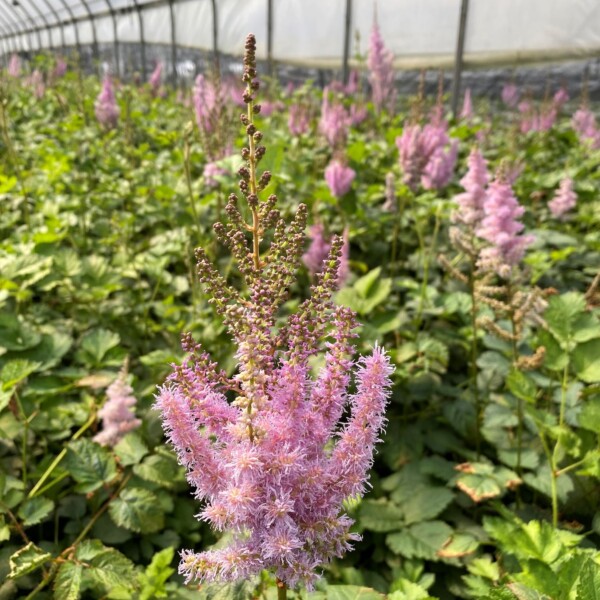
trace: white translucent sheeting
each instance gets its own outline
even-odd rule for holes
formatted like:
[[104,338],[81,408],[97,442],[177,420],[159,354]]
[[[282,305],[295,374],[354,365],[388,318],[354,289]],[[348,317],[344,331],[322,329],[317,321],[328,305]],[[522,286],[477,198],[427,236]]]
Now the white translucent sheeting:
[[[93,43],[93,34],[94,30],[91,21],[87,20],[76,23],[77,25],[80,43],[83,45]],[[72,43],[75,44],[75,35],[73,29],[72,36],[73,34],[73,39]]]
[[[475,64],[512,63],[600,54],[600,2],[596,0],[470,0],[465,45],[465,62]],[[461,0],[376,0],[353,0],[351,32],[351,57],[357,52],[366,53],[376,4],[379,25],[387,47],[395,54],[397,67],[443,66],[453,64]],[[273,59],[281,61],[339,67],[343,57],[346,0],[273,0]],[[218,0],[218,45],[221,52],[237,55],[242,54],[244,37],[251,31],[257,35],[259,58],[266,58],[268,0]],[[83,0],[22,0],[29,8],[29,17],[21,10],[0,9],[7,25],[17,29],[41,23],[43,19],[32,7],[38,7],[48,22],[71,19],[70,14],[84,19],[78,23],[81,43],[92,43],[91,28]],[[179,46],[213,50],[213,16],[211,0],[175,0],[174,9],[176,42]],[[143,11],[145,39],[150,44],[171,44],[171,21],[169,5],[150,5]],[[108,2],[117,10],[135,7],[134,0],[86,0],[91,11],[97,16],[99,42],[112,42],[114,37]],[[118,15],[118,37],[121,42],[140,42],[137,14]],[[39,44],[35,35],[22,37],[19,47]],[[74,44],[75,40],[71,30],[67,44]],[[142,7],[152,0],[136,0]],[[360,39],[358,48],[354,39],[357,31]],[[50,43],[46,35],[42,43]]]
[[[211,0],[195,0],[174,5],[175,23],[175,27],[177,43],[182,46],[207,49],[213,49],[213,14]],[[241,3],[237,0],[220,0],[218,3],[219,19],[227,4],[235,3],[238,7]],[[251,5],[256,3],[256,0],[246,0],[246,4]],[[169,36],[164,40],[165,44],[170,42],[170,29]]]
[[75,28],[73,25],[66,25],[65,28],[65,41],[68,46],[74,46],[76,45],[76,41]]
[[138,15],[135,11],[117,16],[117,34],[120,42],[129,43],[127,42],[140,43],[140,29]]
[[114,34],[113,21],[111,16],[107,16],[105,17],[100,17],[95,19],[96,32],[98,43],[114,43]]
[[62,39],[61,28],[59,27],[53,27],[50,29],[50,33],[52,41],[54,47],[57,48],[62,46]]
[[145,39],[146,43],[170,44],[171,36],[170,15],[168,6],[159,6],[161,7],[152,8],[143,11]]

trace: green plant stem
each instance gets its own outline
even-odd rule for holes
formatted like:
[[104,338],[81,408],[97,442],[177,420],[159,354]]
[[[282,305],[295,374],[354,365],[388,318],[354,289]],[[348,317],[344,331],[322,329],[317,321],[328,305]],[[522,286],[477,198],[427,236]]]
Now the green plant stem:
[[[28,494],[28,498],[32,498],[41,493],[40,488],[48,478],[56,467],[58,466],[66,454],[67,449],[63,448],[46,470],[42,476]],[[89,418],[71,438],[72,441],[79,439],[85,432],[96,420],[96,412],[94,409]],[[62,479],[63,478],[58,478],[48,486],[44,487],[44,491]]]
[[72,554],[94,526],[97,521],[106,511],[109,507],[111,502],[117,497],[127,484],[131,478],[133,474],[131,473],[124,477],[120,484],[107,500],[93,516],[71,545],[61,552],[59,556],[55,559],[49,571],[38,585],[26,598],[26,600],[31,600],[43,589],[50,583],[61,563]]
[[471,259],[471,268],[469,274],[469,288],[471,299],[471,325],[472,329],[471,336],[471,357],[470,371],[472,391],[475,403],[476,423],[475,439],[477,460],[480,460],[481,448],[481,435],[482,407],[477,381],[478,373],[477,361],[478,351],[477,318],[477,312],[478,306],[475,291],[475,281],[474,276],[475,268],[475,259]]
[[[516,470],[519,477],[521,477],[522,471],[521,467],[522,457],[522,441],[524,424],[523,401],[521,398],[517,398],[517,416],[518,420],[517,429],[517,459]],[[512,337],[511,341],[513,360],[513,366],[515,369],[518,361],[517,334],[516,336],[517,328],[514,317],[514,312],[511,312],[510,317],[512,333]],[[508,295],[512,298],[512,292]]]
[[556,529],[558,522],[558,502],[557,479],[558,475],[555,470],[555,464],[553,454],[550,449],[543,433],[540,433],[540,439],[549,464],[551,476],[550,484],[551,490],[552,520],[552,524]]
[[[551,475],[552,522],[555,528],[558,524],[558,506],[557,483],[557,479],[560,474],[566,472],[577,465],[577,463],[560,471],[557,469],[558,463],[558,451],[560,444],[560,436],[556,441],[552,452],[549,458]],[[563,375],[561,385],[561,398],[559,414],[559,430],[564,425],[564,421],[566,409],[566,394],[568,387],[568,375],[569,363],[567,362],[563,371]]]
[[287,587],[285,583],[279,579],[277,579],[277,596],[278,600],[287,600]]
[[420,248],[423,255],[423,279],[420,292],[418,308],[416,320],[416,331],[420,328],[422,321],[422,317],[427,291],[430,265],[432,256],[434,255],[440,223],[440,207],[436,212],[434,229],[431,244],[426,252],[422,230],[417,223],[415,228],[419,239]]
[[194,221],[194,226],[197,232],[198,238],[198,243],[200,243],[202,238],[202,232],[200,227],[200,223],[194,197],[191,178],[190,157],[190,150],[189,140],[185,138],[184,145],[184,168],[189,201]]

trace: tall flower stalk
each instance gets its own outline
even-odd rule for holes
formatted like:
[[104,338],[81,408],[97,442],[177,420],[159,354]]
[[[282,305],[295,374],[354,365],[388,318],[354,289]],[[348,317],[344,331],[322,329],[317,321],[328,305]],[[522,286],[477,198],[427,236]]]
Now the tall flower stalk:
[[[302,254],[307,214],[306,205],[300,205],[288,226],[276,208],[277,197],[259,198],[272,176],[267,170],[258,175],[258,166],[266,151],[253,119],[262,109],[254,100],[260,83],[256,80],[255,39],[252,34],[246,39],[243,80],[246,86],[243,98],[248,110],[240,117],[249,141],[241,152],[246,164],[239,171],[239,189],[247,204],[250,223],[238,206],[239,196],[231,194],[226,210],[230,222],[215,224],[216,236],[231,249],[247,288],[241,292],[229,285],[200,248],[196,251],[199,278],[235,342],[238,368],[230,377],[186,334],[182,344],[190,357],[171,374],[157,396],[156,408],[162,413],[163,427],[204,507],[199,516],[217,530],[231,532],[230,545],[199,553],[183,550],[180,571],[188,581],[229,581],[249,578],[268,568],[277,578],[278,598],[285,598],[288,587],[314,584],[318,566],[344,553],[359,536],[349,531],[352,521],[342,510],[343,499],[365,493],[374,447],[385,421],[384,412],[389,392],[391,368],[386,354],[377,346],[371,356],[352,361],[355,315],[350,309],[333,305],[332,296],[337,284],[343,240],[336,236],[311,289],[311,295],[281,327],[276,326],[279,308],[286,299]],[[325,365],[313,380],[310,358],[325,352]],[[356,385],[353,394],[347,390],[353,379]],[[270,239],[268,251],[263,241]]]

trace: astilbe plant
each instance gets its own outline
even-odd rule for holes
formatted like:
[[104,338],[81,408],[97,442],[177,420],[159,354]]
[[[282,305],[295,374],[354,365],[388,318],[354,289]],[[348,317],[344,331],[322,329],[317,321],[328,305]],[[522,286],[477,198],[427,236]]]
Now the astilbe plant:
[[391,112],[394,108],[396,97],[396,92],[394,88],[394,74],[393,63],[394,57],[392,52],[385,47],[383,39],[381,35],[377,20],[374,20],[369,40],[369,45],[367,61],[367,65],[369,69],[369,80],[371,88],[373,103],[377,112],[381,112],[386,107]]
[[104,78],[101,90],[95,102],[95,114],[98,121],[101,125],[108,129],[116,127],[120,112],[116,99],[111,79],[108,73]]
[[[370,356],[352,360],[355,314],[347,308],[335,306],[331,298],[337,284],[342,238],[333,237],[330,252],[306,299],[284,325],[276,327],[278,309],[285,300],[302,254],[307,207],[300,204],[289,226],[279,215],[274,194],[263,200],[258,197],[270,180],[270,172],[257,173],[257,166],[266,152],[253,120],[260,109],[254,98],[260,84],[256,81],[255,38],[249,34],[245,44],[244,71],[246,113],[240,116],[248,137],[248,145],[241,151],[246,163],[239,171],[241,193],[247,202],[251,224],[247,224],[234,193],[227,204],[228,224],[217,223],[214,228],[220,240],[229,246],[248,287],[242,293],[227,284],[200,247],[197,251],[198,273],[212,302],[236,343],[237,374],[229,378],[187,334],[183,346],[190,358],[175,369],[159,392],[155,407],[161,412],[164,429],[204,506],[199,516],[217,530],[231,532],[229,545],[199,553],[183,550],[180,571],[188,581],[228,581],[251,577],[268,568],[276,575],[281,596],[288,586],[314,584],[319,566],[344,553],[359,536],[349,531],[352,521],[342,510],[343,499],[365,493],[374,447],[383,426],[391,372],[389,360],[378,346]],[[313,380],[309,359],[325,350],[325,364]],[[263,241],[269,229],[274,229],[268,252],[260,252]],[[353,377],[357,388],[353,394],[347,391]],[[351,414],[340,423],[347,410]]]
[[577,199],[577,195],[573,188],[573,180],[570,178],[566,178],[561,181],[559,189],[553,199],[548,204],[550,211],[554,217],[563,220],[566,218],[566,213],[576,206]]

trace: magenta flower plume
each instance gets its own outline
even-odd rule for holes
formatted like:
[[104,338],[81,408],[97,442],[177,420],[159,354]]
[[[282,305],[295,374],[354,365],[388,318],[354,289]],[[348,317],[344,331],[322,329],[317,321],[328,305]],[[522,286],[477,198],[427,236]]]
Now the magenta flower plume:
[[504,85],[501,93],[501,97],[504,104],[510,108],[515,108],[519,102],[520,94],[519,90],[516,85],[512,83],[509,83]]
[[214,85],[210,82],[201,74],[197,76],[193,92],[193,97],[197,124],[199,128],[204,135],[210,135],[216,127],[216,122],[218,118],[219,105],[222,101],[219,94]]
[[295,136],[299,136],[308,132],[310,128],[310,107],[303,103],[296,103],[289,106],[288,127],[291,134]]
[[162,82],[162,75],[163,67],[162,62],[158,61],[156,65],[154,70],[151,75],[149,79],[150,89],[153,96],[157,97],[159,95]]
[[[260,199],[258,194],[267,186],[270,174],[256,175],[256,167],[265,151],[252,116],[261,109],[254,101],[257,82],[254,35],[247,38],[244,67],[246,113],[240,116],[250,142],[241,152],[247,164],[239,170],[241,195],[246,199],[253,225],[248,225],[238,207],[238,197],[233,193],[226,208],[229,224],[216,224],[215,233],[231,248],[247,287],[242,292],[229,285],[200,248],[197,253],[199,277],[236,344],[237,372],[229,378],[187,334],[182,341],[188,360],[176,366],[157,396],[156,407],[161,413],[165,431],[203,507],[198,516],[217,530],[230,532],[227,546],[199,552],[183,551],[179,570],[188,582],[232,581],[256,576],[265,568],[274,573],[281,586],[313,585],[320,565],[347,551],[358,536],[349,531],[352,521],[343,511],[343,500],[366,492],[368,471],[373,461],[373,451],[385,422],[384,412],[389,394],[391,367],[387,355],[377,346],[371,356],[353,360],[356,319],[350,308],[335,306],[332,299],[339,270],[343,239],[334,237],[327,257],[308,297],[283,324],[278,310],[285,301],[301,257],[308,209],[302,204],[288,225],[276,209],[276,196]],[[268,253],[261,253],[261,240],[266,227],[275,229]],[[312,357],[324,353],[325,362],[319,373],[312,374]]]
[[555,196],[548,204],[551,212],[554,217],[560,219],[565,219],[566,213],[576,206],[577,199],[577,195],[573,188],[573,180],[570,178],[566,178],[561,181],[559,189]]
[[315,224],[310,227],[309,234],[310,244],[308,250],[302,255],[302,260],[313,277],[323,269],[324,263],[328,256],[331,248],[331,243],[325,236],[324,228],[322,224]]
[[332,195],[338,198],[343,196],[350,191],[354,179],[356,175],[355,171],[338,160],[334,158],[325,169],[325,179]]
[[463,120],[470,121],[474,116],[471,92],[470,88],[467,88],[465,92],[462,109],[459,117]]
[[56,62],[55,66],[52,72],[52,78],[57,79],[61,78],[66,74],[68,66],[66,61],[62,58],[59,57]]
[[553,104],[559,109],[563,107],[570,99],[568,91],[565,87],[560,87],[556,92],[553,97]]
[[107,401],[98,412],[98,416],[102,419],[102,430],[92,439],[102,445],[113,447],[128,433],[139,427],[141,423],[132,410],[137,401],[133,393],[133,389],[127,382],[127,366],[124,366],[116,380],[107,388]]
[[588,145],[593,149],[600,149],[600,131],[597,126],[595,115],[586,107],[582,107],[574,113],[572,121],[573,126],[579,137],[580,141]]
[[346,141],[351,120],[350,116],[340,101],[330,100],[330,90],[326,87],[323,91],[323,98],[321,112],[321,117],[319,123],[319,130],[326,139],[332,148],[340,148],[344,146]]
[[28,83],[33,90],[34,95],[37,99],[41,99],[44,95],[46,87],[45,86],[43,74],[36,68],[28,79]]
[[96,117],[100,124],[109,129],[116,127],[118,121],[120,110],[117,104],[115,95],[110,76],[106,75],[104,78],[102,88],[95,102],[95,111]]
[[394,57],[392,52],[385,47],[383,39],[381,35],[376,19],[373,23],[369,40],[369,45],[367,61],[367,65],[369,69],[369,81],[371,85],[372,99],[377,112],[381,112],[385,107],[392,112],[395,104],[396,92],[394,88],[394,74],[393,63]]
[[402,135],[396,139],[396,144],[399,149],[400,166],[403,172],[403,181],[415,192],[420,181],[425,189],[440,189],[446,186],[451,179],[454,171],[458,150],[458,140],[450,140],[444,123],[438,124],[429,123],[422,127],[416,124],[410,125],[406,123]]
[[218,187],[220,181],[216,178],[223,176],[227,174],[227,170],[222,167],[215,162],[210,162],[205,165],[203,172],[203,177],[206,185],[211,188]]
[[482,269],[496,271],[501,277],[509,277],[513,268],[522,260],[526,249],[535,239],[533,235],[519,235],[525,226],[517,220],[524,214],[524,209],[518,202],[509,183],[497,178],[489,186],[487,196],[484,202],[484,217],[476,233],[481,238],[489,242],[490,246],[483,248],[480,254],[478,265]]
[[21,73],[21,62],[19,56],[16,54],[12,54],[7,68],[8,75],[14,78],[18,78]]
[[467,160],[468,168],[467,172],[460,182],[465,191],[455,196],[454,200],[459,207],[453,212],[452,217],[453,222],[462,224],[472,230],[477,228],[484,216],[484,204],[487,194],[486,188],[489,180],[489,174],[487,168],[487,162],[483,157],[478,148],[473,148]]

